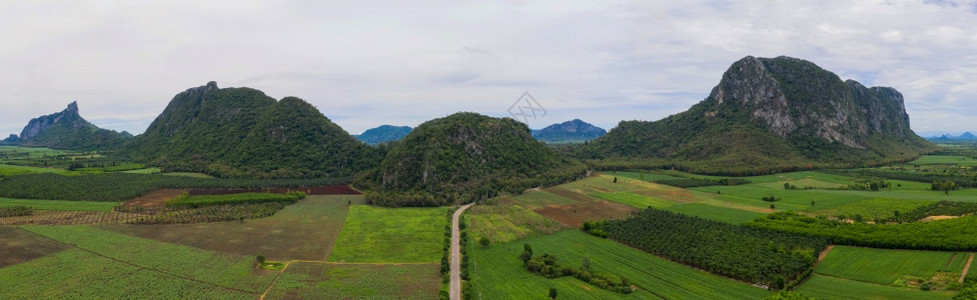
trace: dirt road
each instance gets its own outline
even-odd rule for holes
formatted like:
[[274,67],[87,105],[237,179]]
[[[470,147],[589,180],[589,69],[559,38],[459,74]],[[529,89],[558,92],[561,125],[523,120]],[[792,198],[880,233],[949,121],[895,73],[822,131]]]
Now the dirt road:
[[460,261],[460,237],[459,220],[462,213],[474,204],[469,204],[459,208],[454,214],[452,220],[451,254],[450,263],[450,300],[462,300],[461,294]]

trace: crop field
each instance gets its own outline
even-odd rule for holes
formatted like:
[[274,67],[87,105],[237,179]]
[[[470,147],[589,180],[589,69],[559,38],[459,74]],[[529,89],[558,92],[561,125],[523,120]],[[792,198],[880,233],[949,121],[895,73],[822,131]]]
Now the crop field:
[[147,226],[143,225],[104,225],[98,227],[107,230],[150,239],[200,248],[250,256],[262,254],[270,259],[283,260],[293,259],[312,260],[325,260],[329,255],[346,218],[350,204],[362,204],[364,198],[359,195],[333,195],[329,196],[309,196],[295,204],[287,206],[272,217],[253,220],[209,223],[162,225]]
[[436,299],[441,281],[438,263],[420,264],[343,264],[302,263],[291,263],[267,295],[266,299]]
[[14,165],[4,164],[0,164],[0,175],[8,176],[24,174],[35,173],[54,173],[67,175],[68,174],[73,174],[76,172],[69,171],[62,169],[50,168],[27,166]]
[[821,299],[908,299],[916,300],[939,299],[948,299],[952,298],[954,294],[949,292],[923,291],[919,289],[889,286],[844,279],[829,277],[815,274],[795,290],[805,295]]
[[190,279],[205,283],[253,293],[263,292],[274,278],[276,273],[254,268],[256,263],[254,257],[215,252],[179,245],[160,242],[106,231],[87,226],[29,226],[24,229],[64,243],[74,245],[78,248],[101,256],[143,268]]
[[969,256],[966,252],[949,252],[877,249],[842,246],[836,246],[822,260],[815,271],[820,274],[843,278],[888,285],[905,285],[896,283],[911,278],[930,279],[940,272],[946,272],[954,274],[958,278]]
[[0,254],[0,268],[2,268],[16,264],[25,262],[59,252],[70,248],[69,246],[34,234],[18,228],[9,226],[0,226]]
[[977,159],[972,157],[956,155],[923,155],[919,159],[905,163],[909,165],[947,165],[970,166],[977,166]]
[[921,200],[872,198],[838,206],[832,208],[812,211],[812,213],[818,215],[835,216],[844,215],[848,218],[857,215],[861,215],[865,220],[884,219],[894,216],[896,210],[904,213],[925,205],[935,203],[935,200]]
[[[154,270],[149,267],[135,266],[78,249],[71,249],[59,253],[20,264],[0,269],[0,296],[11,299],[112,299],[137,298],[221,299],[254,299],[256,294],[212,284]],[[188,262],[187,267],[193,267],[192,262]]]
[[336,241],[334,249],[328,260],[332,262],[359,263],[412,263],[439,262],[442,255],[441,249],[444,238],[444,229],[448,223],[446,215],[448,211],[448,207],[430,208],[385,208],[362,205],[353,205],[350,209],[341,233]]
[[479,205],[471,207],[465,214],[466,222],[470,229],[473,240],[478,241],[481,237],[486,237],[493,243],[501,243],[546,234],[552,234],[566,228],[561,224],[520,206],[513,204],[498,204],[494,205]]
[[701,203],[690,203],[671,206],[665,209],[669,211],[703,218],[723,222],[735,224],[740,224],[763,216],[764,213],[741,209],[733,209],[726,207]]
[[[474,244],[469,246],[472,261],[471,270],[476,297],[480,296],[484,299],[543,299],[551,286],[557,288],[560,298],[571,299],[653,299],[657,298],[672,299],[759,299],[771,293],[766,290],[665,260],[656,256],[624,246],[612,241],[591,236],[576,230],[569,230],[552,235],[522,240],[483,248]],[[523,243],[531,245],[536,254],[548,253],[557,256],[561,262],[580,267],[585,257],[590,259],[593,270],[627,277],[639,288],[633,294],[625,295],[611,292],[595,287],[571,277],[549,279],[530,273],[524,269],[518,257],[523,250]]]
[[74,211],[93,211],[110,212],[119,203],[112,202],[78,201],[50,200],[18,199],[0,198],[0,207],[23,206],[27,206],[39,210]]

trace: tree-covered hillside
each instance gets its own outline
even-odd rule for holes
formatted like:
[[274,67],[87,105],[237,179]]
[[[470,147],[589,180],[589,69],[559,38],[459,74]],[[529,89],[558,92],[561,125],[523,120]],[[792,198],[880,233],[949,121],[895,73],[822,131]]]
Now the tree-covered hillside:
[[125,152],[137,160],[148,161],[170,171],[190,171],[203,172],[222,177],[262,177],[285,178],[328,176],[349,176],[359,171],[373,167],[380,161],[380,152],[359,142],[323,115],[313,106],[298,98],[290,97],[278,101],[257,90],[246,88],[219,88],[212,82],[205,86],[190,89],[175,96],[165,110],[150,126],[144,134],[137,137]]
[[431,120],[420,125],[403,140],[392,147],[378,169],[363,174],[355,181],[358,187],[378,191],[367,196],[373,204],[392,206],[428,206],[470,202],[503,194],[520,193],[526,189],[560,183],[582,177],[587,169],[582,163],[560,156],[553,150],[533,139],[527,126],[509,118],[495,118],[473,113],[457,113],[447,117]]
[[810,62],[789,57],[767,58],[747,57],[735,63],[727,70],[719,84],[706,99],[686,111],[655,122],[639,121],[623,121],[606,135],[576,150],[575,155],[600,167],[610,169],[634,167],[674,167],[694,172],[737,175],[754,174],[822,167],[840,167],[874,165],[886,162],[911,159],[936,148],[911,131],[901,95],[895,89],[879,87],[867,88],[853,81],[842,81],[834,74]]
[[23,130],[20,136],[11,136],[8,140],[9,144],[33,147],[45,147],[58,149],[89,150],[116,149],[133,136],[126,132],[121,133],[97,127],[80,116],[77,102],[71,102],[66,109],[60,112],[35,118],[31,120]]

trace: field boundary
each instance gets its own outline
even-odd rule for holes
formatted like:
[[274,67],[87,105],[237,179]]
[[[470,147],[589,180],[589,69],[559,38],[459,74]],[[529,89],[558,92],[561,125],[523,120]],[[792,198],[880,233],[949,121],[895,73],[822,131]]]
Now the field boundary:
[[327,265],[371,265],[384,266],[388,265],[392,266],[403,265],[415,265],[438,264],[436,263],[353,263],[331,262],[323,260],[290,260],[285,263],[282,269],[276,277],[272,281],[263,293],[259,296],[258,300],[264,300],[268,294],[274,286],[284,274],[290,265],[294,263],[311,263]]
[[974,253],[969,253],[969,258],[961,272],[961,275],[958,281],[959,283],[963,283],[967,274],[968,274],[969,268],[970,268],[974,258]]
[[251,295],[257,295],[257,293],[253,292],[225,286],[208,282],[202,281],[196,279],[183,276],[160,270],[146,267],[135,264],[104,255],[95,252],[78,246],[74,244],[71,244],[47,237],[37,233],[27,230],[26,231],[43,238],[51,240],[68,246],[72,249],[76,249],[93,255],[107,259],[140,269],[158,273],[188,281],[219,288],[243,293]]

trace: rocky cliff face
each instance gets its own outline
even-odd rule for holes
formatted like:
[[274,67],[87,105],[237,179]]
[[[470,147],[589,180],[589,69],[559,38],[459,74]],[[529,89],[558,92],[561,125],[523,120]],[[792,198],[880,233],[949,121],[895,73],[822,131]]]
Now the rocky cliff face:
[[20,135],[20,139],[24,141],[28,141],[56,124],[63,122],[73,128],[84,128],[88,126],[93,126],[82,118],[79,113],[77,102],[73,102],[68,105],[66,109],[60,112],[35,118],[29,121],[28,125],[23,129]]
[[602,159],[621,157],[658,159],[658,165],[685,164],[690,169],[706,169],[712,171],[721,168],[756,173],[770,172],[772,165],[784,170],[794,169],[798,166],[845,166],[880,163],[900,159],[910,159],[933,149],[933,145],[920,138],[911,130],[902,95],[892,87],[866,87],[852,80],[843,81],[836,75],[808,61],[789,57],[759,58],[748,56],[732,64],[708,97],[688,110],[656,122],[626,121],[581,151],[579,157]]

